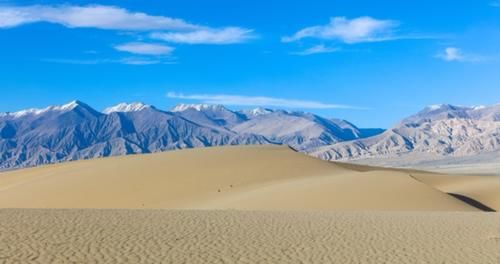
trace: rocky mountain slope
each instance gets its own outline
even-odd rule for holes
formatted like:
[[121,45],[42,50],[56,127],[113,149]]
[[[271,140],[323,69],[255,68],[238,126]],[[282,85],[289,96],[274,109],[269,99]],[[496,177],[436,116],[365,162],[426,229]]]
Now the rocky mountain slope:
[[327,119],[310,113],[294,112],[290,112],[282,110],[277,110],[255,116],[246,116],[250,119],[233,127],[232,130],[241,133],[245,132],[262,135],[274,141],[289,145],[300,151],[304,151],[311,148],[354,139],[366,137],[368,130],[363,130],[346,121],[337,119]]
[[344,120],[331,120],[307,113],[291,112],[258,108],[240,111],[232,111],[220,105],[178,105],[170,111],[162,111],[152,106],[140,103],[127,104],[123,103],[106,109],[102,113],[93,109],[83,102],[76,101],[60,106],[53,106],[43,109],[32,109],[11,113],[0,113],[0,169],[6,169],[31,166],[56,162],[119,155],[156,152],[175,149],[209,146],[252,144],[286,144],[303,151],[309,148],[327,145],[346,140],[356,139],[381,130],[362,130]]
[[366,160],[364,161],[375,160],[374,164],[391,165],[398,166],[423,162],[428,162],[434,159],[454,157],[466,157],[479,154],[492,153],[496,155],[500,150],[500,105],[475,107],[465,107],[442,104],[427,107],[416,114],[404,119],[390,129],[381,134],[367,138],[338,143],[309,150],[309,154],[328,160]]

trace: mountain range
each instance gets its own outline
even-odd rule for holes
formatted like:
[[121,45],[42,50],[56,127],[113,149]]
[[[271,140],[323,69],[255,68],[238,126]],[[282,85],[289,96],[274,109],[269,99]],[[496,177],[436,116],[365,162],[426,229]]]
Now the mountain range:
[[141,103],[121,104],[107,108],[101,112],[80,101],[74,101],[60,106],[52,106],[42,109],[30,109],[12,113],[0,113],[0,166],[2,170],[75,160],[121,155],[156,152],[177,149],[209,146],[255,144],[287,144],[299,151],[303,151],[344,141],[362,138],[381,133],[383,129],[361,129],[344,120],[323,118],[313,114],[261,108],[237,111],[232,111],[221,105],[193,104],[181,104],[168,111],[161,110],[153,106]]
[[261,108],[233,111],[221,105],[197,104],[181,104],[167,111],[142,103],[123,103],[107,108],[101,112],[80,101],[75,101],[59,106],[52,106],[42,109],[29,109],[12,113],[0,113],[0,170],[34,166],[65,161],[130,154],[147,153],[186,148],[227,145],[266,144],[286,144],[297,150],[325,160],[336,160],[378,165],[402,167],[409,166],[418,167],[422,164],[441,162],[449,163],[478,159],[500,159],[500,105],[474,107],[456,106],[447,104],[428,106],[421,111],[402,120],[389,129],[362,129],[345,120],[322,117],[311,113]]
[[402,120],[389,129],[382,133],[372,137],[337,143],[308,150],[309,154],[327,160],[336,160],[355,161],[360,163],[390,166],[409,166],[418,167],[423,164],[439,163],[444,164],[476,159],[481,155],[481,159],[497,159],[500,155],[500,104],[489,106],[470,107],[442,104],[430,106],[417,113]]

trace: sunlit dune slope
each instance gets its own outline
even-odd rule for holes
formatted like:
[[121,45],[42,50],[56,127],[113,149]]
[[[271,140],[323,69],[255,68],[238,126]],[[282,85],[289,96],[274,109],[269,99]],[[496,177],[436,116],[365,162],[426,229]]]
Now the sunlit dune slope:
[[496,176],[474,176],[452,175],[439,175],[428,173],[416,173],[414,178],[421,180],[422,182],[434,187],[437,189],[447,193],[462,195],[475,200],[496,211],[500,211],[500,177]]
[[376,210],[473,211],[477,209],[410,176],[408,172],[393,170],[371,170],[339,165],[310,157],[281,146],[231,146],[233,147],[202,148],[144,155],[137,155],[73,162],[9,172],[0,173],[0,208],[116,208],[219,209],[307,210]]

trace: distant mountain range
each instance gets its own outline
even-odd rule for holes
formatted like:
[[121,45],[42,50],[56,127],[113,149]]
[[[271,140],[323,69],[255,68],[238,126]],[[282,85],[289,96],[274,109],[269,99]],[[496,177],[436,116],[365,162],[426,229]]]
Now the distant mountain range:
[[238,111],[232,111],[221,105],[191,104],[181,104],[169,111],[164,111],[143,103],[121,104],[107,108],[102,113],[79,101],[74,101],[65,105],[48,107],[44,109],[30,109],[12,113],[0,113],[0,169],[10,169],[66,161],[120,155],[157,152],[176,149],[209,146],[252,144],[287,144],[300,151],[306,151],[344,141],[363,138],[383,133],[383,129],[361,129],[344,120],[324,118],[313,114],[260,108]]
[[309,113],[261,108],[233,111],[221,105],[195,104],[181,104],[166,112],[144,103],[120,104],[107,108],[100,113],[83,102],[74,101],[61,106],[51,106],[44,109],[30,109],[12,113],[0,113],[0,170],[33,166],[57,162],[120,155],[156,152],[177,149],[211,146],[251,144],[287,144],[299,151],[327,160],[337,160],[388,166],[413,166],[445,160],[460,161],[466,159],[500,158],[500,105],[475,107],[465,107],[442,104],[427,107],[416,114],[404,119],[386,131],[382,129],[362,129],[345,120],[326,118]]
[[416,114],[404,119],[383,133],[372,137],[337,143],[307,150],[309,154],[327,160],[341,160],[389,166],[409,166],[418,167],[423,164],[439,163],[443,164],[475,159],[478,161],[478,155],[482,155],[480,159],[498,159],[500,155],[500,104],[491,106],[467,107],[442,104],[427,107]]

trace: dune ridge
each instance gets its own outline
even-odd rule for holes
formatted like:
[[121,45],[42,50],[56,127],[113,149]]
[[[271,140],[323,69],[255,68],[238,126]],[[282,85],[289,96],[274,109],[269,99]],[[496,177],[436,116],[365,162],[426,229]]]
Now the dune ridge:
[[238,209],[261,210],[367,210],[440,211],[474,211],[478,209],[414,178],[407,171],[395,170],[385,170],[367,167],[353,167],[319,160],[294,151],[285,146],[233,146],[231,147],[207,148],[143,155],[135,155],[65,163],[9,172],[0,174],[0,208],[116,208],[131,209],[140,208],[173,209]]
[[496,211],[500,211],[500,177],[496,176],[475,176],[453,175],[440,174],[422,173],[415,173],[415,178],[443,192],[452,194],[461,195],[475,200]]

